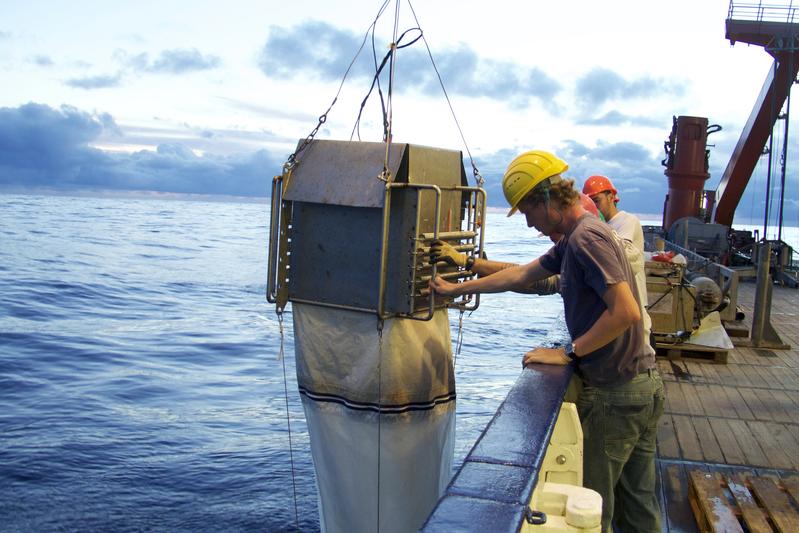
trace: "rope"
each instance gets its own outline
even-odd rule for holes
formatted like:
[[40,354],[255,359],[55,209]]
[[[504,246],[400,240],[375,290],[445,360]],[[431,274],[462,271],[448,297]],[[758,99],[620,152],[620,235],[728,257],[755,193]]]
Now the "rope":
[[[483,188],[484,180],[476,166],[459,122],[457,118],[452,104],[445,87],[441,76],[434,59],[431,50],[427,41],[422,33],[422,38],[437,77],[459,133],[466,149],[472,168],[474,177],[479,187]],[[414,9],[410,0],[407,0],[417,26],[420,27],[420,25]]]
[[295,469],[293,457],[293,450],[290,417],[286,368],[284,353],[284,340],[283,317],[282,311],[277,312],[279,326],[280,338],[280,345],[278,357],[282,364],[284,391],[286,410],[286,417],[288,429],[288,434],[291,470],[292,482],[293,499],[295,518],[295,523],[298,531],[300,530],[299,523],[297,498]]
[[378,409],[377,413],[378,419],[377,465],[377,522],[375,531],[380,532],[380,523],[381,467],[381,454],[382,446],[381,433],[382,411],[382,369],[383,347],[383,334],[384,320],[378,317],[377,325],[378,337]]
[[374,35],[374,28],[377,21],[380,17],[388,4],[390,0],[385,0],[376,17],[366,32],[358,50],[348,66],[343,76],[335,96],[333,100],[325,112],[319,117],[317,126],[311,132],[303,141],[293,154],[290,155],[285,165],[288,168],[292,168],[296,163],[296,158],[307,146],[311,142],[321,126],[326,122],[328,114],[337,101],[343,87],[345,81],[362,50],[371,31]]
[[465,310],[461,307],[459,310],[459,319],[457,332],[456,339],[456,350],[455,357],[453,362],[453,366],[455,366],[457,361],[457,356],[460,355],[463,341],[463,319]]

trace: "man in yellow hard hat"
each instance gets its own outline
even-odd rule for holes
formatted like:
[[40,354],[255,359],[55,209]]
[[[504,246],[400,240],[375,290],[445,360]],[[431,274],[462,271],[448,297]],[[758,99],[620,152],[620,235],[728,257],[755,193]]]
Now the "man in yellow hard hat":
[[458,283],[449,283],[439,276],[431,281],[431,288],[444,295],[502,292],[522,289],[553,274],[559,274],[567,327],[572,341],[564,348],[535,347],[523,356],[523,364],[540,363],[565,365],[573,361],[583,382],[577,404],[584,435],[584,485],[600,493],[603,499],[602,530],[610,533],[613,521],[621,531],[660,532],[660,513],[655,488],[656,479],[655,464],[657,423],[664,406],[663,386],[641,325],[641,314],[633,273],[624,251],[608,225],[587,213],[579,203],[573,181],[562,178],[569,165],[551,153],[533,150],[521,154],[511,162],[503,177],[503,191],[511,208],[509,216],[518,210],[524,214],[528,225],[547,235],[562,234],[562,238],[544,255],[529,263],[502,269],[491,275]]

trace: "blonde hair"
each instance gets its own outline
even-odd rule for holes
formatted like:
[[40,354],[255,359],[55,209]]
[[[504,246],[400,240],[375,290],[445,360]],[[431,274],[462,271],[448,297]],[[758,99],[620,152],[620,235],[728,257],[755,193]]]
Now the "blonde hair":
[[522,201],[530,204],[534,206],[542,203],[549,202],[557,208],[562,209],[576,204],[579,200],[579,193],[574,187],[574,180],[568,179],[561,179],[558,175],[557,180],[548,179],[535,187]]

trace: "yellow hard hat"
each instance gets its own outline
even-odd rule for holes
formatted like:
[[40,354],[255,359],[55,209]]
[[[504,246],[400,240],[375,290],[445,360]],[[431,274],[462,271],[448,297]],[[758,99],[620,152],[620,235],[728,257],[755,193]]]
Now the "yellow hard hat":
[[507,216],[513,215],[517,211],[519,203],[532,190],[546,179],[560,174],[568,169],[568,164],[553,154],[539,150],[530,150],[519,155],[510,163],[503,177],[503,192],[508,203],[512,207]]

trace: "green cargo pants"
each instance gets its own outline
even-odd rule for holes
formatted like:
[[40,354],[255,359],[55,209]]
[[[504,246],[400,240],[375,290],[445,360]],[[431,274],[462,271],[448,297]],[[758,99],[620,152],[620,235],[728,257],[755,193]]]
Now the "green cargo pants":
[[639,374],[628,383],[615,387],[593,387],[585,384],[579,392],[577,407],[584,436],[584,486],[596,491],[603,497],[602,532],[612,532],[611,521],[622,532],[661,532],[660,513],[656,490],[656,439],[658,420],[663,411],[665,398],[661,378],[656,369]]

